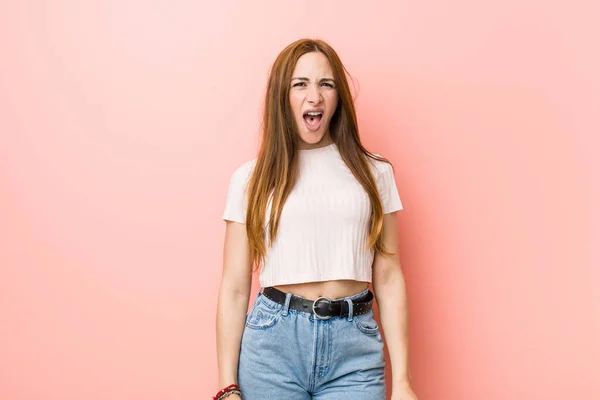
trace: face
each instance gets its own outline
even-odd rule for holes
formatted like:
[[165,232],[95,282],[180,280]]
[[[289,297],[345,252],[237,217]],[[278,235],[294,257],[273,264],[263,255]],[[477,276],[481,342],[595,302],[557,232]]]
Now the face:
[[292,75],[290,91],[290,105],[299,131],[301,148],[320,147],[332,143],[329,131],[329,123],[337,107],[338,97],[336,86],[330,64],[325,56],[319,52],[311,52],[303,55],[299,58]]

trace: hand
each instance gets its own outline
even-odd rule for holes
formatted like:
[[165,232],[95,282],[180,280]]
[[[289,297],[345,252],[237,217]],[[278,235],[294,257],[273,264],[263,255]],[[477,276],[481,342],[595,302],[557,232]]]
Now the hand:
[[418,400],[417,396],[411,388],[410,383],[406,382],[407,383],[394,384],[392,390],[391,400]]

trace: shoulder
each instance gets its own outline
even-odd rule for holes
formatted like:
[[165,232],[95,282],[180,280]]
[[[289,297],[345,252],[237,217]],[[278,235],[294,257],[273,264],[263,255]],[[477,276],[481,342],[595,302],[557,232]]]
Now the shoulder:
[[[367,161],[368,161],[372,171],[377,179],[383,175],[393,173],[393,168],[391,163],[385,161],[379,160],[374,159],[370,157],[367,157]],[[383,157],[380,153],[370,153],[373,155],[379,157]]]
[[256,158],[249,161],[244,162],[235,169],[232,175],[232,179],[241,181],[245,181],[249,179],[256,165],[257,160]]

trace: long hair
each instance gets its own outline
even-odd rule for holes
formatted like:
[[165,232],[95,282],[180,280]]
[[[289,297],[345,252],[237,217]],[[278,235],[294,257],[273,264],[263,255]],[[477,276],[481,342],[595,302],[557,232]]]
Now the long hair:
[[[289,95],[292,74],[299,58],[308,52],[320,52],[328,59],[336,85],[338,103],[330,122],[329,130],[332,139],[338,148],[342,159],[369,196],[371,207],[371,214],[367,247],[386,255],[391,255],[385,250],[381,236],[383,221],[383,211],[375,180],[368,165],[367,157],[390,163],[387,159],[368,152],[362,145],[360,141],[354,104],[346,76],[347,71],[334,49],[322,40],[300,39],[287,46],[277,57],[271,69],[265,98],[262,131],[262,140],[253,173],[248,182],[248,203],[246,219],[246,227],[252,263],[258,267],[264,261],[267,249],[276,238],[281,213],[285,202],[296,181],[298,161],[298,148],[299,134],[290,104]],[[271,203],[267,232],[265,230],[265,222],[267,207]],[[268,233],[269,243],[266,243],[265,234]]]

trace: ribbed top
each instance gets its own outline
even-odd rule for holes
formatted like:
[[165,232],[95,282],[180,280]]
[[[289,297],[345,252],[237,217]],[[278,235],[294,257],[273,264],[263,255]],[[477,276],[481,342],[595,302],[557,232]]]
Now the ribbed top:
[[[368,195],[343,161],[335,143],[324,147],[299,151],[299,162],[298,179],[283,207],[276,239],[267,252],[265,262],[261,269],[259,280],[262,287],[284,284],[345,279],[371,282],[374,252],[367,248],[368,226],[371,210]],[[240,165],[233,174],[229,186],[223,219],[245,223],[247,200],[247,184],[256,163],[256,159]],[[403,209],[396,186],[392,168],[390,164],[369,159],[383,206],[384,214]],[[266,216],[271,211],[268,205]]]

